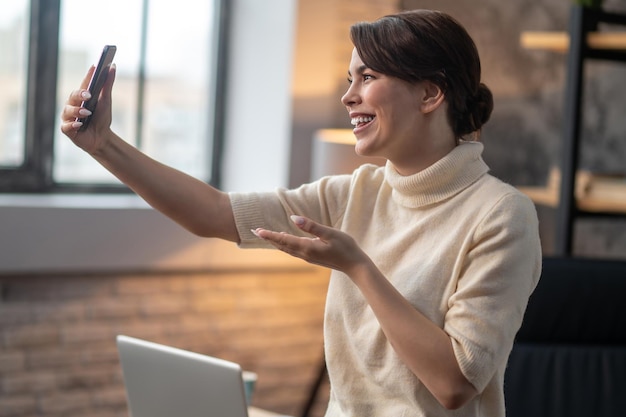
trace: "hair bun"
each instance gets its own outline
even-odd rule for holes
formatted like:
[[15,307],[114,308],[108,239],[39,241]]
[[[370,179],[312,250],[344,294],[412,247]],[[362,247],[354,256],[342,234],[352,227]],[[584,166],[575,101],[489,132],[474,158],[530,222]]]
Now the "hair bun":
[[494,104],[492,92],[490,90],[484,83],[480,83],[477,92],[472,98],[473,104],[467,107],[471,108],[470,123],[468,127],[468,131],[464,132],[466,134],[479,130],[489,119],[493,110]]

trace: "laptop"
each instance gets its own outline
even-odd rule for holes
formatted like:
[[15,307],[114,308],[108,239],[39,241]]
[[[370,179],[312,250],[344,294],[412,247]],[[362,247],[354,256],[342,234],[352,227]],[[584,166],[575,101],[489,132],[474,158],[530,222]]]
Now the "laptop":
[[116,340],[121,363],[129,410],[132,417],[248,417],[248,413],[241,368],[238,364],[224,360],[123,335],[118,335]]

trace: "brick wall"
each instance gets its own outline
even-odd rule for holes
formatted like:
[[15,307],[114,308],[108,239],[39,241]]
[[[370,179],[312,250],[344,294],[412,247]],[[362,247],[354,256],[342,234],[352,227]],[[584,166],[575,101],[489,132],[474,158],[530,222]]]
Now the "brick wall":
[[[0,417],[45,416],[81,416],[100,417],[127,416],[124,390],[114,337],[120,333],[219,357],[238,362],[246,369],[257,372],[259,377],[253,405],[294,416],[300,414],[317,371],[322,352],[322,330],[323,308],[328,277],[328,271],[306,265],[300,267],[241,269],[223,269],[201,272],[174,273],[38,275],[0,276]],[[324,389],[315,414],[320,415],[327,394]]]

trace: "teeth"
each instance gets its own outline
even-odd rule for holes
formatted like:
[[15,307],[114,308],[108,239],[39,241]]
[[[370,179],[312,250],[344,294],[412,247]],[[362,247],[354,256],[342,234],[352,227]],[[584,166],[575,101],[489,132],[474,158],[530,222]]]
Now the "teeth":
[[373,120],[375,118],[371,116],[366,116],[368,117],[356,117],[351,119],[351,124],[355,126],[356,126],[361,123],[367,123]]

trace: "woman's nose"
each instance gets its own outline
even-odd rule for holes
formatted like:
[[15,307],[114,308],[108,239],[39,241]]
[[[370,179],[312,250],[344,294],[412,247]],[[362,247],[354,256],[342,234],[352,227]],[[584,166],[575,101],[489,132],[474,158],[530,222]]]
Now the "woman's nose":
[[359,102],[359,96],[356,92],[354,86],[354,84],[351,84],[348,89],[342,97],[341,100],[342,104],[347,107],[354,104]]

